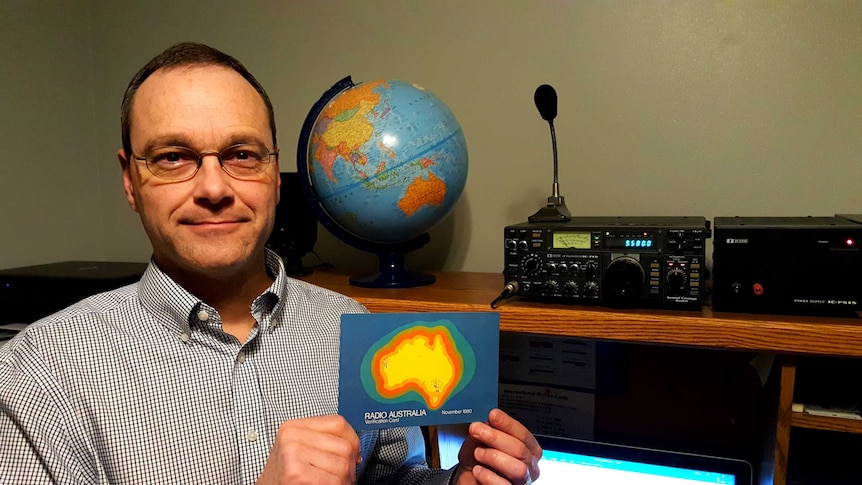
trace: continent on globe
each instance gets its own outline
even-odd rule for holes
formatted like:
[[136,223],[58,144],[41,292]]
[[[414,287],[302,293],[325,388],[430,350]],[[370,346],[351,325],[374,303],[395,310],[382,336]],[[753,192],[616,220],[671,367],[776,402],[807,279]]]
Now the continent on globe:
[[[398,80],[376,80],[353,84],[347,79],[340,89],[326,95],[309,114],[301,136],[298,166],[321,210],[316,213],[326,227],[341,239],[362,249],[375,251],[375,245],[399,244],[417,240],[452,211],[466,184],[468,161],[466,142],[460,125],[448,107],[432,93],[414,84]],[[381,266],[389,265],[391,261],[381,261]]]
[[[435,176],[430,171],[426,180],[421,177],[417,177],[406,189],[406,194],[398,202],[398,206],[407,216],[411,216],[423,206],[426,205],[442,206],[446,193],[446,186],[445,182]],[[426,159],[422,163],[430,166],[433,162]]]
[[[338,182],[332,170],[338,156],[353,166],[356,174],[362,178],[368,178],[364,168],[369,158],[361,149],[372,137],[375,126],[366,118],[378,107],[380,96],[372,91],[385,81],[374,81],[360,84],[334,99],[324,112],[318,128],[312,136],[312,145],[315,151],[315,158],[333,182]],[[379,172],[386,166],[381,164]]]
[[435,410],[440,408],[460,383],[464,372],[464,361],[449,330],[444,326],[427,327],[417,326],[405,330],[399,333],[375,353],[372,359],[371,373],[378,393],[382,398],[393,399],[414,391],[419,394],[428,408]]

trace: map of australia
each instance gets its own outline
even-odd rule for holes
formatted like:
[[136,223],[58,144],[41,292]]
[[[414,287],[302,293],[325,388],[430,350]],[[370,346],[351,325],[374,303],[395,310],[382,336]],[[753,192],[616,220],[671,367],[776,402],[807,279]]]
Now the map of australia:
[[346,313],[341,316],[338,411],[356,430],[466,423],[487,418],[489,412],[497,406],[499,355],[499,314],[495,312],[407,312],[403,313]]
[[367,392],[378,401],[385,402],[412,400],[420,401],[431,410],[438,410],[452,396],[467,384],[472,377],[475,366],[475,355],[455,328],[443,321],[433,326],[408,326],[383,338],[370,350],[365,360],[368,369],[363,369],[364,383]]

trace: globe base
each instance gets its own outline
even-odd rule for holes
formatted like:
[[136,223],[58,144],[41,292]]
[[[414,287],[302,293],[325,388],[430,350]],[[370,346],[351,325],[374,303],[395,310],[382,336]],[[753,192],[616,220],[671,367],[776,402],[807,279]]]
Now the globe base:
[[430,285],[436,282],[436,275],[409,270],[402,268],[397,271],[390,271],[384,272],[378,271],[372,274],[359,277],[351,277],[349,281],[351,285],[370,288],[406,288]]
[[406,268],[405,257],[406,253],[424,246],[431,239],[426,233],[407,243],[389,245],[386,249],[379,248],[375,251],[379,260],[378,270],[374,273],[368,275],[351,277],[349,280],[351,285],[372,288],[408,288],[429,285],[435,283],[436,279],[435,275],[410,270]]

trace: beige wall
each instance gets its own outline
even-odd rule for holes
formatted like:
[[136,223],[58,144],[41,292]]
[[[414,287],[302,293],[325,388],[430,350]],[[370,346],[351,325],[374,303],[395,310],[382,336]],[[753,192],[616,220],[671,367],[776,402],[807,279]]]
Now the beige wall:
[[[533,92],[540,83],[553,84],[559,95],[558,137],[561,191],[574,215],[822,215],[862,210],[862,0],[738,1],[333,1],[199,2],[168,0],[129,2],[50,2],[41,0],[0,5],[0,106],[0,151],[0,267],[67,259],[147,260],[150,246],[123,199],[115,153],[119,144],[118,105],[128,79],[143,62],[177,40],[196,40],[209,43],[240,58],[267,86],[276,108],[283,171],[293,171],[298,131],[310,107],[330,85],[347,74],[357,81],[396,77],[421,84],[444,100],[462,123],[471,155],[467,189],[452,215],[431,232],[432,243],[409,258],[415,266],[446,270],[502,271],[502,227],[523,221],[545,203],[552,187],[550,136],[533,103]],[[318,253],[325,259],[347,268],[374,266],[374,257],[350,248],[321,231]],[[36,143],[23,161],[13,154],[24,140]],[[16,176],[12,163],[25,165],[26,176]]]
[[103,258],[108,240],[102,230],[103,218],[100,199],[103,190],[98,181],[104,167],[94,149],[96,136],[93,126],[93,73],[88,5],[82,4],[75,8],[66,8],[67,1],[14,1],[0,0],[0,268],[53,261]]

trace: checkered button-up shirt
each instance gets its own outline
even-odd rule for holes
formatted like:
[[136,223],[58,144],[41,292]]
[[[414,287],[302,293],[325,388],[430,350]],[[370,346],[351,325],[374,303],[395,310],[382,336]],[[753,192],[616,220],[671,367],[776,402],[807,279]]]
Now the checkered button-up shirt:
[[[244,344],[222,331],[219,312],[183,289],[152,262],[139,283],[96,295],[31,325],[0,349],[0,483],[28,484],[35,483],[253,483],[261,473],[280,424],[286,420],[337,413],[340,314],[367,311],[360,304],[344,296],[285,276],[280,257],[267,253],[267,269],[274,278],[272,286],[255,300],[250,309],[257,323]],[[449,473],[426,468],[423,437],[417,427],[360,432],[362,462],[357,472],[362,484],[427,484],[448,482]]]

